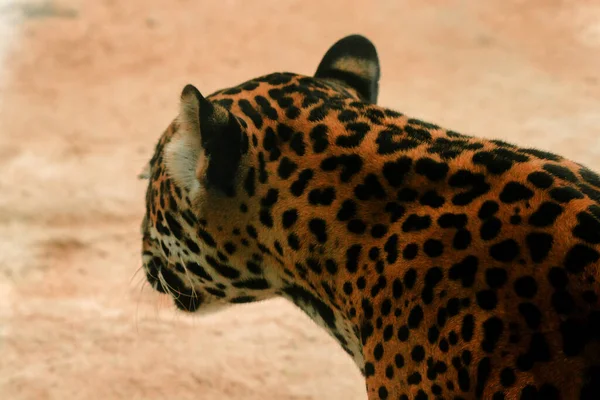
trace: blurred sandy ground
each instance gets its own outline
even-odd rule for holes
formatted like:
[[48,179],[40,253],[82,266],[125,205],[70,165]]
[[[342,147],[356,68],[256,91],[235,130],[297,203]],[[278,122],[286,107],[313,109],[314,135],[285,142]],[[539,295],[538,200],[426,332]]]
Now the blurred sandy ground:
[[376,43],[383,63],[380,103],[465,133],[499,138],[560,153],[600,170],[600,0],[452,0],[324,1],[78,0],[11,2],[1,0],[0,22],[10,21],[12,27],[0,26],[0,50],[8,49],[0,78],[0,399],[366,399],[362,380],[352,363],[330,338],[290,304],[279,301],[237,307],[201,320],[176,313],[168,300],[142,287],[143,277],[134,273],[139,265],[139,221],[143,212],[144,184],[135,179],[161,132],[175,114],[180,90],[189,80],[206,93],[277,69],[312,74],[324,52],[334,41],[350,33],[364,33]]

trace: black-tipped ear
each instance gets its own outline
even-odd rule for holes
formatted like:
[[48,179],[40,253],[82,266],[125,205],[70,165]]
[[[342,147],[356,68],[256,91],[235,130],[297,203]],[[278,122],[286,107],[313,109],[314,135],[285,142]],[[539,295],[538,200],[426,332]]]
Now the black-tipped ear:
[[373,103],[377,103],[380,74],[380,65],[378,55],[375,47],[371,41],[360,35],[350,35],[336,42],[326,53],[320,63],[314,77],[328,79],[335,79],[343,82],[355,89],[363,100]]
[[237,119],[225,108],[204,98],[197,88],[192,85],[186,85],[181,94],[180,109],[178,120],[178,132],[169,143],[165,149],[168,171],[178,183],[190,190],[197,189],[202,185],[219,190],[230,196],[234,194],[235,181],[243,153],[247,150],[247,139]]

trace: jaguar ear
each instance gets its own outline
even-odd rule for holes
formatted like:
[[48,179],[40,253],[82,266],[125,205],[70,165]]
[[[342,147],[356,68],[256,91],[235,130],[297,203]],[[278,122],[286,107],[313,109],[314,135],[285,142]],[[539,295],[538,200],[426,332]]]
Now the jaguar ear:
[[243,153],[247,151],[247,138],[236,118],[225,108],[204,98],[197,88],[192,85],[186,85],[181,94],[180,109],[177,121],[177,131],[165,148],[165,155],[167,170],[177,184],[192,192],[203,186],[217,189],[230,196],[234,194],[235,181]]
[[371,103],[377,103],[378,91],[380,75],[380,65],[378,55],[375,47],[371,41],[360,35],[351,35],[341,39],[332,46],[326,53],[320,63],[315,74],[316,78],[333,79],[338,80],[343,82],[356,90],[362,99]]

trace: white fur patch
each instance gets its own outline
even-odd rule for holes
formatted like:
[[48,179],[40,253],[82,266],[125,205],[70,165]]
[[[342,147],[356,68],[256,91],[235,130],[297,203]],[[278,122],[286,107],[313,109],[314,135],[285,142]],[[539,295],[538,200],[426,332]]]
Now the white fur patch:
[[182,97],[180,105],[180,111],[178,119],[179,130],[167,145],[165,146],[164,153],[167,169],[170,176],[175,180],[178,185],[187,189],[193,195],[196,191],[200,189],[200,182],[198,178],[202,173],[206,165],[207,160],[201,144],[201,128],[199,122],[199,109],[200,105],[197,98],[191,94]]
[[176,182],[180,186],[184,187],[192,194],[200,189],[200,182],[198,178],[198,172],[201,171],[206,164],[206,158],[201,146],[199,132],[196,134],[186,131],[185,128],[177,133],[165,147],[164,152],[167,170],[169,174]]

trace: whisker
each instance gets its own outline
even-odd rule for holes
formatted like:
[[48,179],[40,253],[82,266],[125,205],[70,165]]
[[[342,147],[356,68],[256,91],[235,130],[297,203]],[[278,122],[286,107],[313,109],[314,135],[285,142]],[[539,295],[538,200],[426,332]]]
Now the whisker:
[[143,266],[139,266],[141,267],[138,267],[131,277],[129,281],[129,284],[131,284],[133,280],[137,275],[140,271],[142,271],[144,267]]
[[186,277],[188,280],[190,288],[194,297],[197,297],[197,293],[196,293],[194,285],[189,270],[186,266],[182,259],[181,254],[179,257]]
[[[151,275],[151,276],[159,281],[165,289],[173,298],[177,299],[181,296],[185,296],[185,294],[174,288],[170,285],[168,283],[164,278],[164,277],[159,270],[158,276],[155,276]],[[177,296],[174,295],[177,294]]]
[[191,299],[192,307],[195,308],[196,306],[195,302],[200,299],[199,298],[196,292],[189,269],[186,266],[180,253],[179,257],[186,277],[189,283],[190,289],[193,295]]
[[[164,277],[159,271],[159,278],[160,282],[164,285],[165,289],[175,300],[175,301],[179,301],[181,296],[188,296],[187,294],[183,293],[169,285],[164,278]],[[177,296],[174,295],[177,294]]]
[[162,287],[164,288],[167,293],[173,297],[175,297],[173,291],[172,293],[171,288],[164,278],[164,277],[160,271],[157,274],[157,278]]
[[142,280],[140,283],[140,289],[138,293],[136,304],[135,320],[135,324],[136,332],[139,336],[139,306],[141,299],[142,294],[145,287],[147,283],[148,284],[147,280]]

